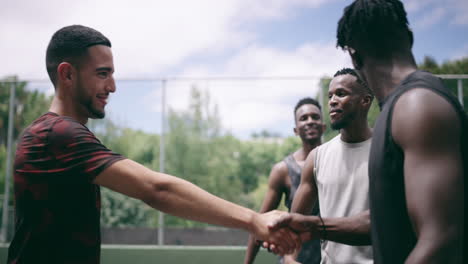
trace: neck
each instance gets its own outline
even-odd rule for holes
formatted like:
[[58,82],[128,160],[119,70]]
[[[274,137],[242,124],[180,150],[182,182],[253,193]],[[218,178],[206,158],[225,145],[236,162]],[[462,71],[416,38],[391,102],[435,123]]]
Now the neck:
[[341,139],[343,141],[349,143],[355,143],[362,142],[368,139],[372,136],[372,132],[368,124],[367,119],[368,118],[360,118],[355,120],[352,124],[344,128],[340,129]]
[[378,101],[381,102],[392,92],[393,92],[398,85],[410,74],[417,70],[417,66],[412,55],[403,58],[395,56],[389,60],[381,61],[370,58],[366,60],[365,66],[362,70],[365,76],[369,86],[373,91]]
[[49,111],[57,114],[61,116],[67,116],[72,118],[82,124],[86,124],[88,120],[88,118],[84,117],[82,117],[74,107],[73,108],[74,104],[65,98],[62,97],[56,94],[53,99],[53,100],[49,109]]

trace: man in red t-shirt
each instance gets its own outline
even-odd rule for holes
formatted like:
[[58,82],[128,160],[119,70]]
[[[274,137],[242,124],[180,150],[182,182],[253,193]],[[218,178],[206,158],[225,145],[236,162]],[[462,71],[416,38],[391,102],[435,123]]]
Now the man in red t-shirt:
[[299,246],[299,238],[287,229],[271,232],[266,225],[281,214],[277,212],[260,215],[251,210],[223,200],[204,191],[193,184],[173,176],[153,171],[106,148],[85,125],[89,118],[102,118],[106,115],[104,110],[109,94],[116,90],[113,74],[114,68],[110,41],[98,31],[87,27],[75,25],[62,28],[54,34],[47,48],[46,63],[49,76],[55,88],[55,95],[48,113],[35,120],[23,133],[18,142],[14,168],[16,224],[15,234],[9,248],[8,263],[99,263],[100,251],[100,185],[140,200],[157,209],[176,216],[209,223],[248,230],[261,240],[269,241],[279,246],[277,250],[287,254]]

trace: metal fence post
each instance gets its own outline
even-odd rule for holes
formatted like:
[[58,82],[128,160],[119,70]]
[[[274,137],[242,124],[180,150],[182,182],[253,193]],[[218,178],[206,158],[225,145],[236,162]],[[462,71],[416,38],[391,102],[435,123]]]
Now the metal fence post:
[[[160,173],[164,173],[165,170],[164,166],[165,162],[165,144],[164,139],[166,116],[165,118],[166,102],[166,84],[167,80],[165,79],[164,78],[161,82],[161,123],[160,146],[160,160],[159,158],[160,166]],[[164,246],[164,213],[160,211],[159,210],[158,217],[158,245],[162,246],[163,244]]]
[[9,112],[8,126],[7,143],[7,154],[6,167],[4,195],[3,206],[2,225],[0,235],[0,241],[5,243],[7,239],[8,225],[9,201],[9,195],[11,172],[12,149],[13,133],[13,125],[15,97],[15,82],[10,82],[10,89]]
[[463,92],[462,79],[458,79],[457,83],[458,85],[458,98],[462,106],[464,106],[463,96]]

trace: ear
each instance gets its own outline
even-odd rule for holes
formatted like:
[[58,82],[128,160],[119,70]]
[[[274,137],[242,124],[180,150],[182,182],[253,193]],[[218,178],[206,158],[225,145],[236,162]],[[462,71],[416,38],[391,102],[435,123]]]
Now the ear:
[[354,49],[349,47],[348,50],[348,52],[352,60],[353,65],[356,70],[360,70],[363,66],[362,58],[361,57]]
[[294,127],[293,130],[296,136],[298,136],[298,134],[297,127]]
[[75,79],[75,75],[76,73],[74,68],[70,63],[66,62],[63,62],[59,64],[57,68],[57,74],[58,82],[66,84],[70,83]]
[[365,107],[370,108],[370,107],[372,103],[372,98],[371,96],[366,94],[362,99],[362,102]]

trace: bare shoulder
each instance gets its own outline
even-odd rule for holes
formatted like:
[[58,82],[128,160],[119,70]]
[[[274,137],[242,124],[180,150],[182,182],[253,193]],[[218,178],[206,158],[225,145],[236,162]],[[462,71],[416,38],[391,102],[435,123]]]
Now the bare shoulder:
[[415,88],[405,93],[399,98],[394,107],[392,119],[392,134],[396,142],[400,144],[413,143],[422,143],[448,140],[452,137],[458,138],[460,131],[460,121],[454,108],[447,100],[440,95],[430,90],[423,88]]
[[286,162],[283,160],[274,165],[271,171],[270,178],[275,177],[273,178],[284,180],[284,179],[288,174],[288,168]]
[[270,187],[270,188],[279,189],[283,189],[286,185],[287,178],[288,174],[288,166],[284,160],[281,161],[275,164],[271,170],[270,175],[268,178],[268,183]]
[[312,151],[311,150],[307,156],[305,163],[304,169],[314,167],[315,157],[316,157],[319,146],[317,146]]

